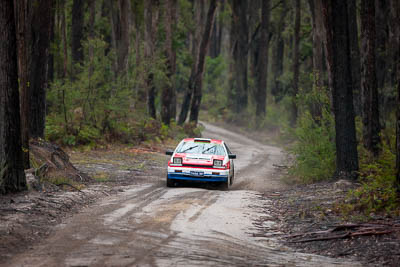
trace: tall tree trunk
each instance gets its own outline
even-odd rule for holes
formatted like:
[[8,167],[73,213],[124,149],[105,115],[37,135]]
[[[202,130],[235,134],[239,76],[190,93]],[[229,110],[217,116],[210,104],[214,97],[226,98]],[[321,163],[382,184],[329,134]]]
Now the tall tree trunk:
[[375,37],[375,42],[376,53],[375,57],[376,63],[376,71],[377,87],[380,89],[384,88],[386,75],[387,71],[386,65],[386,61],[388,61],[387,54],[388,30],[389,6],[389,1],[375,0],[375,30],[376,32]]
[[400,26],[398,22],[399,18],[397,16],[397,9],[400,8],[397,0],[390,0],[389,3],[390,3],[389,22],[388,21],[389,27],[389,34],[388,51],[387,49],[388,56],[388,60],[387,64],[390,66],[387,68],[388,72],[390,85],[392,88],[397,87],[397,78],[398,80],[397,74],[398,64],[400,61],[400,52],[397,45],[397,31]]
[[44,137],[44,133],[46,112],[46,93],[48,86],[48,63],[50,43],[50,36],[53,15],[50,13],[54,11],[53,5],[54,1],[50,0],[41,0],[32,5],[33,12],[32,19],[31,59],[30,74],[30,136],[34,138],[39,137]]
[[[249,43],[249,48],[248,46],[249,52],[249,68],[250,74],[256,82],[257,78],[257,72],[256,68],[259,50],[260,41],[261,15],[261,5],[262,1],[258,0],[254,0],[252,1],[248,1],[248,16],[247,14],[248,21]],[[248,88],[251,99],[255,99],[257,88],[256,90],[257,85]]]
[[[176,120],[177,110],[177,93],[175,80],[176,80],[174,75],[172,81],[172,85],[173,85],[172,89],[171,104],[170,109],[171,119]],[[178,2],[176,0],[172,1],[172,13],[171,17],[172,23],[172,27],[173,33],[176,32],[177,28],[178,17],[177,16]],[[176,71],[176,48],[172,47],[171,61],[173,74],[175,75]],[[174,43],[173,39],[174,33],[172,36],[172,43]]]
[[[391,22],[390,5],[390,1],[375,0],[375,28],[376,30],[375,47],[376,81],[379,94],[380,118],[387,118],[392,111],[392,106],[394,101],[393,96],[388,96],[384,93],[386,81],[390,81],[391,75],[396,69],[391,70],[392,66],[392,61],[396,59],[395,53],[392,52],[398,50],[391,45],[389,34],[390,31],[389,26]],[[381,120],[383,126],[384,128],[385,120]],[[391,57],[388,56],[392,53]]]
[[[213,25],[211,35],[208,51],[208,53],[211,58],[215,58],[218,57],[220,51],[217,49],[219,49],[220,33],[220,24],[216,21]],[[217,10],[216,18],[220,17],[219,16],[218,13],[222,12]]]
[[360,51],[358,33],[356,0],[348,0],[348,18],[349,22],[348,26],[349,28],[350,46],[351,64],[352,68],[351,68],[353,88],[353,102],[355,110],[356,115],[361,115],[362,111],[361,102],[361,70]]
[[293,127],[296,123],[298,114],[298,109],[296,99],[298,93],[299,73],[300,64],[299,53],[300,34],[301,12],[301,4],[300,0],[294,0],[295,10],[295,14],[294,37],[293,60],[293,73],[292,92],[292,96],[291,119],[291,124]]
[[120,73],[127,71],[128,66],[128,56],[130,48],[131,18],[132,13],[131,4],[131,0],[119,0],[120,20],[119,18],[121,28],[119,40],[117,43],[118,69]]
[[67,36],[65,12],[65,4],[64,0],[61,0],[60,10],[61,20],[61,31],[63,47],[63,71],[61,77],[65,79],[67,77],[68,71],[68,53]]
[[279,19],[274,31],[275,43],[272,48],[272,62],[271,66],[272,78],[271,93],[275,98],[275,102],[279,102],[284,95],[282,82],[280,80],[281,76],[283,73],[283,69],[284,53],[285,43],[282,34],[285,28],[285,20],[288,8],[285,2],[283,0]]
[[[95,38],[95,30],[96,4],[96,0],[88,0],[89,17],[88,26],[89,26],[88,35],[88,58],[89,62],[88,71],[88,90],[87,94],[86,99],[83,105],[83,114],[85,121],[89,120],[95,125],[97,120],[91,115],[94,111],[94,105],[92,100],[91,102],[91,96],[93,93],[94,88],[93,87],[92,78],[94,70],[94,47],[93,42]],[[90,113],[88,113],[86,106],[89,106]]]
[[327,45],[327,50],[328,72],[333,101],[333,109],[335,117],[336,145],[336,176],[339,177],[354,179],[357,177],[358,165],[358,158],[355,125],[352,88],[351,65],[351,60],[349,42],[347,2],[340,0],[323,1],[323,9],[324,23],[326,31]]
[[270,8],[270,0],[263,0],[261,8],[261,17],[260,34],[258,42],[258,56],[256,59],[256,115],[257,121],[261,121],[265,116],[266,111],[267,83],[268,64],[269,42],[269,30]]
[[[396,171],[396,177],[397,189],[399,196],[400,194],[400,64],[397,64],[397,100],[396,121]],[[398,29],[397,31],[398,37],[397,35],[398,49],[398,53],[400,53],[400,29]],[[396,18],[400,19],[400,13],[398,13],[398,17]],[[398,25],[400,28],[400,23]]]
[[117,75],[125,73],[128,67],[128,55],[130,47],[131,13],[132,13],[131,4],[131,0],[119,0],[116,2],[111,4],[111,15],[112,37],[112,41],[116,54],[115,71]]
[[158,12],[159,0],[150,0],[145,2],[144,11],[144,15],[145,29],[144,34],[145,40],[144,55],[147,62],[147,67],[146,71],[147,75],[146,79],[147,95],[147,104],[148,112],[151,117],[155,119],[156,117],[155,97],[156,93],[156,88],[154,82],[153,66],[155,47],[155,37],[157,26],[158,16]]
[[[397,192],[400,197],[400,64],[397,64],[396,74],[397,80],[397,85],[396,83],[397,91],[397,100],[396,107],[397,105],[396,116],[396,123],[395,121],[396,127],[396,178]],[[392,29],[392,35],[393,33],[392,39],[394,42],[393,46],[396,50],[395,53],[400,55],[400,3],[396,0],[391,0],[391,15],[393,20],[393,24],[391,25]]]
[[[323,24],[322,11],[322,0],[308,0],[312,16],[312,22],[313,56],[313,87],[319,94],[323,94],[324,80],[324,66],[325,62],[324,55],[324,48],[326,47],[325,40],[325,36]],[[322,103],[312,103],[311,108],[310,106],[312,116],[315,121],[319,122],[322,115]]]
[[26,182],[23,164],[23,158],[21,146],[21,138],[19,108],[18,75],[18,67],[16,49],[16,33],[13,1],[0,1],[0,38],[1,42],[0,49],[0,145],[0,193],[16,192],[26,189]]
[[164,124],[169,125],[172,117],[171,111],[172,103],[175,94],[174,77],[175,73],[176,53],[173,47],[173,29],[175,28],[174,21],[175,14],[176,10],[176,0],[169,0],[165,2],[164,10],[165,10],[164,18],[165,22],[165,31],[166,35],[165,46],[165,52],[167,60],[167,70],[166,75],[168,80],[164,86],[161,97],[161,119]]
[[216,50],[216,41],[218,38],[217,34],[217,30],[218,26],[217,23],[214,23],[212,30],[211,38],[208,51],[210,57],[212,58],[216,58],[218,56]]
[[232,0],[232,33],[231,38],[234,38],[233,57],[234,62],[233,67],[233,85],[231,88],[234,101],[233,109],[235,113],[239,114],[247,109],[248,97],[248,80],[247,76],[248,62],[248,38],[247,1],[239,0]]
[[[63,48],[63,69],[62,73],[61,78],[65,80],[67,78],[68,72],[68,52],[66,23],[65,10],[65,1],[61,0],[60,8],[61,24],[61,29]],[[68,133],[69,131],[67,114],[67,110],[65,100],[65,89],[62,89],[62,92],[60,102],[61,104],[59,108],[63,110],[65,127],[65,131]]]
[[191,102],[190,117],[190,122],[193,122],[197,124],[198,120],[199,110],[200,112],[200,106],[202,95],[202,81],[204,72],[205,58],[211,34],[211,30],[214,23],[215,12],[217,7],[217,0],[211,0],[207,16],[206,22],[199,49],[197,71],[194,80],[193,89],[193,97]]
[[[222,50],[221,43],[222,45],[223,32],[224,24],[224,20],[221,15],[221,17],[218,20],[218,25],[216,33],[215,48],[215,52],[216,56],[220,55]],[[225,0],[221,0],[219,6],[220,14],[222,14],[224,12],[225,8]]]
[[29,0],[14,0],[17,35],[18,65],[18,72],[20,91],[21,136],[23,156],[23,163],[24,169],[30,169],[29,154],[29,85],[29,64],[30,66],[29,57],[30,53],[29,49],[30,37],[30,18],[29,11],[31,7]]
[[204,11],[204,7],[205,1],[192,1],[193,13],[194,18],[195,16],[196,25],[198,25],[195,30],[195,32],[192,37],[191,51],[192,57],[194,61],[191,67],[191,73],[190,75],[187,89],[186,89],[182,105],[178,120],[178,124],[181,125],[186,121],[189,111],[193,93],[194,89],[193,87],[198,65],[199,45],[200,40],[202,32],[202,27],[204,20],[203,15]]
[[376,156],[378,156],[380,149],[380,140],[379,107],[378,95],[375,64],[376,64],[375,47],[375,37],[376,33],[375,28],[375,9],[374,0],[361,0],[361,38],[362,44],[361,48],[362,62],[361,66],[362,70],[361,82],[362,98],[362,103],[363,111],[362,115],[363,125],[363,143],[365,148]]
[[142,24],[144,23],[143,18],[143,13],[141,13],[143,10],[143,3],[136,1],[132,2],[133,16],[133,21],[135,40],[134,38],[135,61],[135,75],[134,79],[141,82],[135,83],[133,90],[136,97],[136,103],[145,108],[146,103],[143,99],[146,99],[146,89],[143,85],[144,75],[143,71],[139,70],[142,65],[142,52],[143,36],[143,31]]
[[[49,48],[48,70],[48,78],[47,78],[50,83],[53,82],[54,78],[54,52],[51,48],[50,50]],[[57,7],[52,6],[56,9],[51,12],[51,18],[52,24],[51,22],[50,37],[50,46],[51,44],[51,47],[55,40],[55,23]]]
[[[93,42],[95,37],[95,27],[96,7],[96,0],[89,0],[88,4],[89,10],[89,25],[88,38],[89,42]],[[88,71],[89,77],[89,81],[93,74],[94,68],[93,64],[94,54],[94,49],[93,44],[89,43],[88,51],[89,61],[89,73]]]
[[73,64],[82,63],[83,59],[83,49],[81,41],[82,41],[83,37],[84,12],[84,0],[73,0],[72,10],[71,43],[71,50],[72,60]]
[[324,57],[325,35],[323,26],[322,9],[322,0],[309,0],[309,3],[312,15],[312,26],[313,48],[313,72],[314,86],[318,91],[322,91],[324,84],[323,75],[324,77],[324,63],[325,65]]

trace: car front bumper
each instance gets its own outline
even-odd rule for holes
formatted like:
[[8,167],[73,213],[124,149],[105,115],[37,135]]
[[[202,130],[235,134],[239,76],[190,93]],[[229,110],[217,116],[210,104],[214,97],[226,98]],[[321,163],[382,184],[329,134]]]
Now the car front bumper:
[[211,182],[228,182],[229,170],[221,169],[211,169],[195,168],[173,167],[168,167],[168,172],[167,179],[182,180],[198,181]]

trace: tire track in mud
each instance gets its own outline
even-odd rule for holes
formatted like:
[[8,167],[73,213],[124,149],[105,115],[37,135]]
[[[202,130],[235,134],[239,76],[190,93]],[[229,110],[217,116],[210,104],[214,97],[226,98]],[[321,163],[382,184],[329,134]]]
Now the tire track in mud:
[[281,148],[273,146],[266,145],[239,134],[228,131],[207,123],[201,122],[205,127],[203,134],[204,137],[213,138],[220,138],[226,141],[233,153],[237,154],[237,160],[235,160],[235,180],[232,186],[232,190],[252,190],[261,192],[279,190],[288,186],[281,181],[281,174],[275,169],[274,165],[279,165],[285,160],[285,155]]

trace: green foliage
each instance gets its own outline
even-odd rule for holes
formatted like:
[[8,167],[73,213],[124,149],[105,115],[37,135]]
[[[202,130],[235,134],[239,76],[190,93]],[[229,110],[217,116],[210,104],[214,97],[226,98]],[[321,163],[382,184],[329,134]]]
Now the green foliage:
[[228,68],[226,60],[221,54],[217,58],[206,57],[206,69],[204,78],[203,87],[204,93],[202,103],[202,109],[207,111],[209,116],[213,120],[220,120],[224,118],[228,111],[227,108],[227,93],[229,89],[228,86]]
[[98,172],[91,177],[96,180],[98,182],[106,182],[110,179],[110,175],[108,173],[104,172]]
[[264,119],[259,123],[261,124],[256,127],[260,129],[265,129],[269,131],[274,131],[279,130],[282,138],[285,137],[289,127],[289,118],[290,114],[288,113],[291,103],[291,98],[286,96],[278,104],[272,101],[268,101],[266,109],[266,115]]
[[354,190],[350,191],[347,197],[346,202],[339,205],[339,210],[346,215],[356,212],[360,212],[367,216],[381,212],[395,216],[400,216],[400,204],[396,190],[395,163],[395,154],[391,152],[387,145],[384,145],[382,152],[379,158],[375,159],[364,150],[362,153],[360,165],[360,178],[361,186]]
[[327,95],[321,94],[317,94],[314,90],[308,94],[304,94],[304,98],[298,100],[299,104],[303,107],[312,103],[318,106],[320,114],[313,116],[307,108],[303,111],[299,117],[297,123],[297,127],[294,133],[296,141],[291,149],[291,153],[295,156],[295,164],[290,170],[290,174],[299,178],[306,183],[314,182],[331,178],[335,170],[335,137],[334,120],[333,116],[330,112]]
[[78,143],[82,144],[86,144],[93,143],[100,139],[101,138],[101,134],[99,129],[85,125],[80,130],[76,138]]

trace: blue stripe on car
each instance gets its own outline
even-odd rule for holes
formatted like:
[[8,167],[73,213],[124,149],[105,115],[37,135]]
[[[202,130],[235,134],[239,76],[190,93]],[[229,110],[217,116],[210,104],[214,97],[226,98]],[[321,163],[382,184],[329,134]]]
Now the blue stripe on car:
[[189,176],[184,174],[174,173],[168,173],[168,179],[188,180],[195,181],[217,182],[225,182],[228,180],[228,176],[220,175],[208,175],[201,177],[197,177]]

